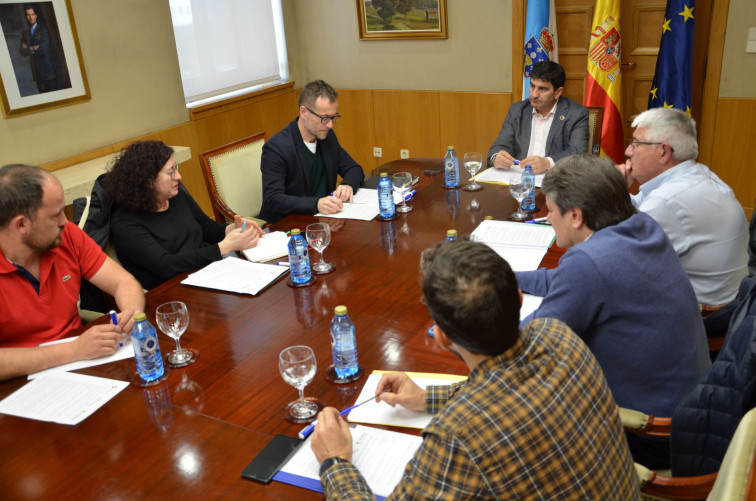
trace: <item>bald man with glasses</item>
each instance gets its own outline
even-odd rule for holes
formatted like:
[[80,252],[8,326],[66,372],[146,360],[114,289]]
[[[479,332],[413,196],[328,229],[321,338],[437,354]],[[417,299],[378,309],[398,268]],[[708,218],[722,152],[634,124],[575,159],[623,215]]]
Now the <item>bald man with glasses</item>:
[[[331,86],[320,79],[306,84],[299,95],[299,116],[264,144],[261,163],[263,187],[263,203],[259,217],[268,222],[276,222],[291,213],[310,214],[318,213],[331,214],[341,211],[345,202],[351,203],[354,195],[364,179],[364,171],[340,145],[332,128],[340,118],[338,111],[338,92]],[[336,186],[337,175],[342,177],[342,183]]]
[[748,274],[747,265],[748,228],[745,214],[732,189],[707,167],[696,162],[698,151],[695,121],[683,111],[668,108],[656,108],[640,113],[633,122],[633,140],[626,149],[627,162],[619,166],[629,185],[636,180],[640,185],[639,194],[631,196],[636,209],[648,214],[656,220],[668,236],[692,284],[699,303],[706,309],[715,309],[735,298],[741,280]]

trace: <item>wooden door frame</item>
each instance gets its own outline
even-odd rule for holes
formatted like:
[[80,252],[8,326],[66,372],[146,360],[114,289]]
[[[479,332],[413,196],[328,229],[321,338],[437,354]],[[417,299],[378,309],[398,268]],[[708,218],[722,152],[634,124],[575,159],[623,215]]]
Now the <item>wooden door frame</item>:
[[[711,160],[720,82],[726,29],[730,0],[712,0],[708,45],[706,53],[707,63],[702,98],[701,118],[698,124],[699,162],[711,166]],[[520,101],[522,94],[523,68],[521,63],[523,56],[522,48],[524,40],[527,6],[527,0],[512,0],[512,102]]]

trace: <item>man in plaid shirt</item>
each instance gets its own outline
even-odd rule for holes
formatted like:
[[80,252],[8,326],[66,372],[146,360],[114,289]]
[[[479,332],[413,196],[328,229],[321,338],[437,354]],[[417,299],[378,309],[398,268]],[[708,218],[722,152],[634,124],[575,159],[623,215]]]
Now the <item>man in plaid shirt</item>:
[[[483,244],[462,240],[438,245],[424,261],[423,293],[435,324],[435,342],[460,357],[472,371],[465,383],[421,389],[404,374],[385,374],[377,387],[379,401],[436,414],[423,433],[423,442],[389,499],[609,499],[614,500],[637,499],[639,485],[614,401],[598,363],[583,342],[563,323],[554,319],[534,319],[520,332],[519,325],[520,296],[515,277],[507,262]],[[360,472],[351,464],[352,442],[347,424],[332,407],[320,413],[311,446],[321,466],[321,481],[328,499],[375,499]]]

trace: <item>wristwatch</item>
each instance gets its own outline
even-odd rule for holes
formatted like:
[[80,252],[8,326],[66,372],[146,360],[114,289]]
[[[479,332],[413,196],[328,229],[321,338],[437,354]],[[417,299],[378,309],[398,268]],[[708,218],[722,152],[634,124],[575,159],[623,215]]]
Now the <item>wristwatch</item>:
[[321,478],[323,475],[332,465],[340,463],[346,463],[346,460],[338,457],[332,457],[328,458],[321,463],[319,471]]

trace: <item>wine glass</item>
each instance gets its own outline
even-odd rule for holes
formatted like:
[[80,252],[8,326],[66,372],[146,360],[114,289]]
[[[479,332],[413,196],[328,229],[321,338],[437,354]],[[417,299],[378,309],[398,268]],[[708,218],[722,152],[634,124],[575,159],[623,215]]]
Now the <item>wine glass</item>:
[[334,266],[324,261],[323,254],[326,247],[330,244],[331,238],[331,230],[329,225],[325,223],[314,223],[306,226],[306,238],[308,243],[320,254],[320,258],[319,262],[312,265],[312,272],[315,274],[327,274],[334,270]]
[[187,366],[197,360],[199,355],[198,351],[193,349],[183,349],[180,344],[179,338],[184,333],[188,326],[189,320],[189,315],[185,303],[178,301],[173,301],[159,305],[156,311],[156,317],[158,325],[162,332],[175,340],[176,344],[176,350],[167,354],[166,359],[169,366],[175,368]]
[[463,159],[465,167],[472,177],[472,183],[469,184],[463,187],[463,190],[468,191],[478,191],[483,189],[483,187],[475,181],[475,177],[482,165],[482,157],[481,153],[475,152],[464,153],[464,159]]
[[412,211],[413,207],[407,205],[405,199],[406,193],[409,189],[412,183],[412,175],[407,172],[400,172],[392,175],[392,182],[394,189],[398,192],[401,197],[401,205],[396,208],[396,212],[404,213]]
[[510,214],[508,218],[517,221],[525,221],[529,216],[522,208],[522,202],[532,188],[522,182],[512,181],[509,185],[511,196],[516,199],[518,203],[518,207],[516,212]]
[[301,345],[286,348],[279,354],[279,368],[281,375],[285,382],[297,388],[299,395],[299,399],[289,403],[286,408],[287,418],[295,422],[307,422],[313,420],[318,411],[318,405],[314,402],[308,401],[304,396],[304,387],[312,381],[317,369],[317,363],[314,353],[311,348]]

